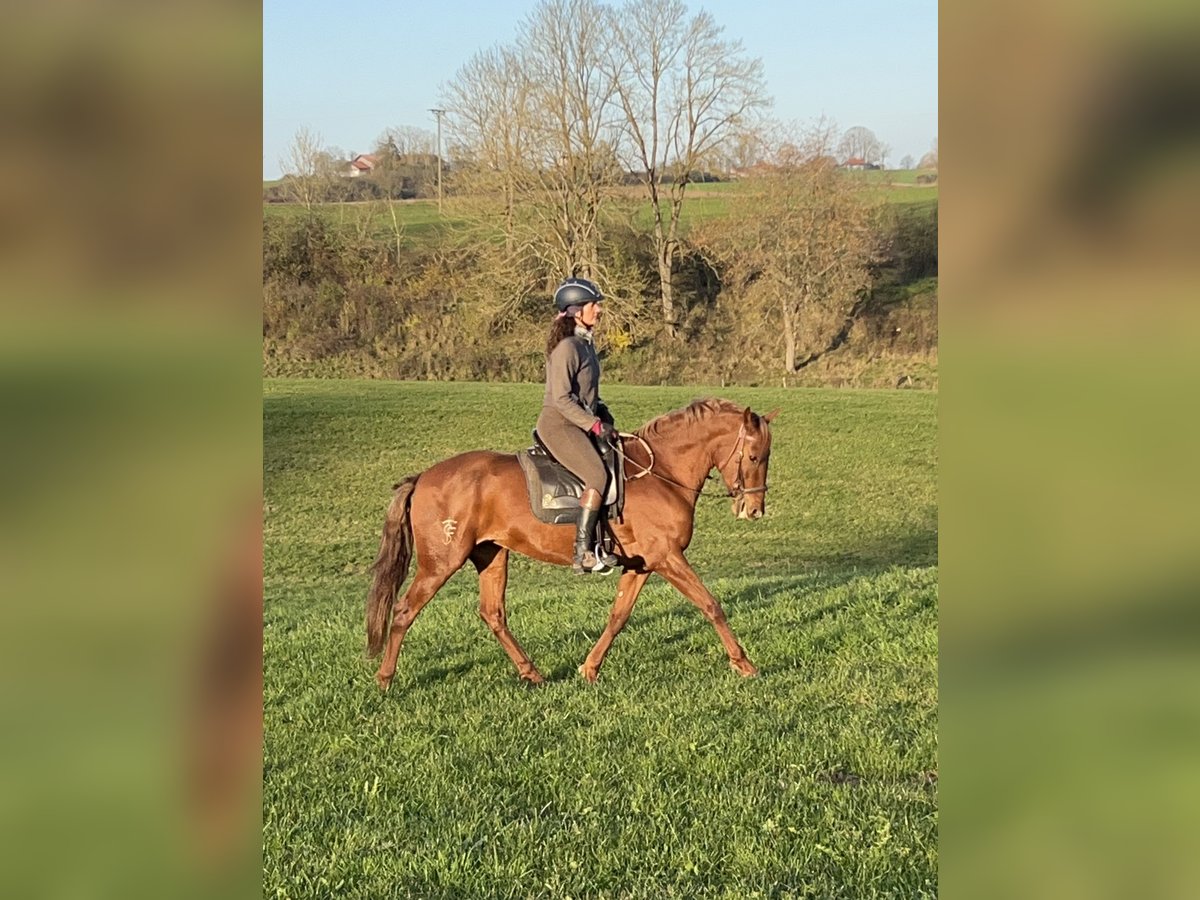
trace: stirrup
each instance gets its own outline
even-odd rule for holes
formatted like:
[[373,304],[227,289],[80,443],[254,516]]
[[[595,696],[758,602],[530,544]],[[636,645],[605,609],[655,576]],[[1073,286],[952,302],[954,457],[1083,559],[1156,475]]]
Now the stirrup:
[[603,542],[597,542],[594,551],[594,555],[597,559],[605,568],[610,570],[616,568],[619,564],[619,559],[605,549]]
[[576,555],[572,564],[572,569],[575,575],[602,574],[612,571],[611,567],[606,566],[591,549],[585,550],[582,555]]

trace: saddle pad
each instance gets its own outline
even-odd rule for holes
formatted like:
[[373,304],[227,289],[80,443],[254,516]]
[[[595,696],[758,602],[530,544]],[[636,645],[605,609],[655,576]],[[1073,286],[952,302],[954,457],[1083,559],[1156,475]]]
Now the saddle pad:
[[[583,491],[583,482],[559,463],[542,448],[536,445],[517,453],[517,459],[525,475],[532,511],[538,520],[548,524],[574,524],[578,518],[579,499]],[[623,475],[624,463],[623,452],[619,446],[605,463],[610,475],[608,490],[604,499],[608,519],[616,519],[622,515],[624,495]],[[614,469],[623,477],[614,478]]]

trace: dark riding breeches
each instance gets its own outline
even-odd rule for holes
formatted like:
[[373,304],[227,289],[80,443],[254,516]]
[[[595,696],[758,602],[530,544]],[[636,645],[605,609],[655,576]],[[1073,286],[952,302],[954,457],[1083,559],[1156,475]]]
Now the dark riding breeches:
[[553,411],[543,409],[536,426],[539,436],[555,458],[582,481],[585,490],[592,489],[604,497],[606,484],[606,471],[598,451],[588,434]]

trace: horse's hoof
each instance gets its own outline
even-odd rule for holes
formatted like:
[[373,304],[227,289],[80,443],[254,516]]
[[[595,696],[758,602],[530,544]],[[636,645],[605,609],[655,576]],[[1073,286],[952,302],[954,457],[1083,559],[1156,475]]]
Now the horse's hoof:
[[731,668],[744,678],[749,678],[756,677],[759,673],[757,668],[747,660],[737,662],[731,662]]
[[585,665],[578,666],[578,672],[587,682],[595,684],[598,679],[598,669],[590,669]]
[[392,675],[385,676],[381,674],[377,674],[375,679],[380,692],[386,693],[390,687],[393,679]]
[[533,685],[540,685],[544,683],[544,678],[536,669],[529,672],[521,673],[519,677]]

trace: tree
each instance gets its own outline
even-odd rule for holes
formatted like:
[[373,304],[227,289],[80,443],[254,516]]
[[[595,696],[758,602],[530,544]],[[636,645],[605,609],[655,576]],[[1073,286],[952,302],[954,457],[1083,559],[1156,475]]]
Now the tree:
[[378,160],[370,175],[371,180],[378,184],[387,198],[407,198],[430,195],[436,185],[437,159],[436,136],[429,130],[407,125],[389,127],[376,139],[373,151]]
[[531,87],[533,158],[542,191],[553,200],[545,223],[550,226],[556,246],[551,249],[562,274],[595,278],[600,276],[598,253],[601,208],[621,181],[621,170],[614,150],[618,136],[615,104],[616,76],[604,63],[611,46],[604,8],[594,0],[543,0],[525,22],[522,38]]
[[748,169],[759,162],[763,152],[764,142],[762,133],[757,129],[743,129],[731,138],[726,147],[727,156],[732,167],[743,170]]
[[924,155],[917,166],[922,169],[938,169],[938,140],[935,136],[933,140],[931,150]]
[[779,146],[772,160],[772,174],[763,177],[758,189],[732,202],[729,218],[706,223],[696,237],[722,273],[722,287],[751,311],[743,319],[770,322],[782,339],[783,371],[793,373],[844,341],[850,323],[863,310],[871,283],[871,266],[876,257],[875,208],[864,196],[857,181],[848,177],[831,161],[832,130],[821,122],[798,140]]
[[724,40],[721,29],[706,11],[690,16],[681,0],[633,0],[610,14],[615,45],[610,64],[611,78],[624,113],[624,147],[650,201],[662,320],[669,334],[674,335],[680,318],[672,283],[680,248],[679,226],[687,185],[705,163],[712,164],[725,142],[725,155],[750,156],[752,142],[743,135],[752,114],[767,104],[761,60],[745,58],[741,42]]
[[883,144],[871,130],[862,126],[855,126],[846,130],[838,146],[838,150],[844,162],[850,159],[857,158],[868,164],[882,164],[890,152],[890,148]]
[[907,154],[900,160],[900,168],[903,170],[910,170],[914,168],[914,159],[911,154]]
[[375,153],[382,155],[389,155],[398,159],[417,156],[431,156],[436,154],[436,136],[433,131],[413,126],[404,125],[388,127],[375,141]]
[[574,275],[603,280],[600,252],[603,207],[615,198],[623,176],[615,148],[619,135],[619,110],[615,107],[613,73],[600,64],[609,54],[609,36],[603,8],[593,0],[543,0],[522,24],[514,47],[477,54],[458,73],[445,92],[454,137],[459,141],[466,165],[462,176],[478,192],[502,196],[506,247],[553,278]]
[[474,209],[487,219],[492,208],[491,199],[499,197],[499,214],[507,251],[512,254],[519,244],[517,212],[518,199],[536,189],[535,169],[533,165],[533,129],[532,86],[529,69],[524,63],[522,51],[515,47],[500,47],[477,53],[460,68],[455,77],[444,89],[442,103],[448,110],[447,122],[450,140],[458,145],[458,175],[463,195],[479,199]]
[[331,154],[322,147],[321,137],[302,127],[296,133],[287,155],[279,160],[288,196],[294,201],[302,204],[311,213],[314,204],[323,199],[329,184],[335,175],[335,165],[331,160]]

